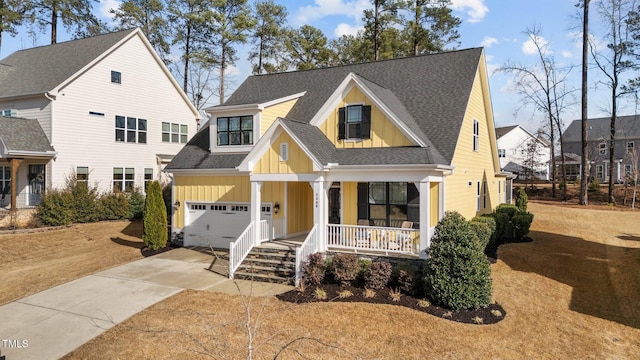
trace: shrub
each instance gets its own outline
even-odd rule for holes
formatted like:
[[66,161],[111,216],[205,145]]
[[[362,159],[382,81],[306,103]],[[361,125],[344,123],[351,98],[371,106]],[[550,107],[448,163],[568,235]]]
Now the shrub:
[[343,285],[348,285],[355,281],[359,273],[360,265],[357,256],[354,254],[342,253],[338,253],[333,257],[332,264],[332,272],[335,280],[340,282]]
[[132,192],[128,194],[129,209],[128,213],[127,218],[131,220],[139,220],[143,218],[144,211],[145,207],[145,198],[143,194],[136,189]]
[[477,238],[477,245],[479,250],[484,252],[484,250],[488,244],[490,240],[491,235],[491,231],[489,227],[486,223],[477,221],[469,221],[469,225],[471,229],[475,234]]
[[515,200],[516,206],[520,211],[524,212],[528,211],[527,210],[528,197],[524,189],[521,188],[517,191]]
[[313,297],[318,300],[326,300],[327,296],[327,295],[326,291],[320,288],[316,288],[313,293]]
[[149,249],[156,250],[165,247],[168,238],[166,209],[162,197],[162,192],[158,181],[154,181],[149,184],[148,189],[147,196],[145,200],[145,208],[143,220],[143,237],[144,243]]
[[502,226],[502,232],[500,237],[498,242],[503,243],[514,238],[514,231],[512,221],[513,216],[519,212],[518,208],[514,205],[510,204],[500,204],[496,210],[496,214],[501,214],[496,217],[496,222],[500,221]]
[[590,181],[588,185],[588,191],[592,192],[596,192],[599,191],[600,187],[598,180],[594,179]]
[[489,240],[489,244],[492,244],[496,242],[497,236],[497,224],[496,219],[491,215],[493,214],[485,214],[479,217],[475,217],[470,221],[474,222],[478,222],[483,223],[487,225],[490,233]]
[[533,214],[527,212],[525,213],[519,213],[514,216],[512,220],[514,231],[514,240],[518,241],[522,240],[529,232],[530,226],[533,220],[534,216]]
[[414,279],[414,273],[406,269],[400,269],[398,272],[396,282],[399,289],[403,292],[407,294],[413,293],[415,289],[414,287],[416,283]]
[[53,226],[62,226],[71,224],[73,220],[73,212],[71,208],[71,205],[73,201],[71,193],[68,191],[54,189],[46,192],[37,208],[37,214],[39,221],[46,225]]
[[307,285],[316,286],[322,283],[325,277],[325,264],[323,256],[321,253],[313,253],[308,256],[307,261],[303,264],[302,271],[302,281]]
[[445,216],[436,226],[432,244],[429,250],[429,257],[426,261],[424,274],[425,291],[435,302],[443,306],[454,310],[465,309],[475,309],[487,306],[491,301],[491,272],[490,265],[484,254],[477,246],[477,237],[464,217],[456,212],[447,212]]
[[386,262],[372,262],[365,274],[364,283],[365,281],[365,288],[376,289],[374,290],[384,289],[387,285],[391,277],[392,271],[392,267],[390,263]]
[[72,200],[71,204],[71,209],[73,216],[72,222],[77,223],[84,223],[95,222],[99,220],[99,215],[98,192],[96,186],[91,186],[86,182],[78,181],[75,175],[66,177],[66,187],[64,191],[70,192]]
[[99,214],[100,220],[119,220],[127,218],[129,211],[129,202],[127,198],[124,194],[120,193],[104,193],[99,199]]

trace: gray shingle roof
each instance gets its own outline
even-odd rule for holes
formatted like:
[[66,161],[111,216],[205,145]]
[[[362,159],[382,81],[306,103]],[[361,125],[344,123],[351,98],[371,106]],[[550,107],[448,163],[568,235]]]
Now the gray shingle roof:
[[[619,116],[616,120],[616,139],[627,139],[640,138],[640,115],[631,115],[629,116]],[[588,136],[590,140],[596,140],[600,138],[609,139],[610,137],[610,117],[604,118],[588,119],[589,132]],[[581,142],[582,120],[574,120],[563,133],[563,138],[565,142]]]
[[510,132],[512,130],[519,126],[518,125],[514,125],[512,126],[500,127],[495,129],[496,134],[496,138],[498,139]]
[[45,153],[55,151],[37,120],[11,117],[0,117],[0,138],[9,152],[14,151]]
[[0,98],[44,93],[52,90],[136,29],[131,29],[82,39],[17,51],[0,61]]
[[246,157],[247,153],[228,154],[211,154],[209,151],[209,126],[197,132],[193,137],[173,159],[165,168],[166,170],[195,169],[235,169],[242,161]]
[[[346,165],[389,164],[451,164],[482,52],[481,47],[465,50],[319,69],[253,76],[248,77],[223,105],[227,106],[264,103],[289,96],[296,93],[307,92],[296,103],[283,121],[283,125],[296,135],[309,150],[323,163],[336,162]],[[350,73],[354,74],[410,129],[427,144],[426,148],[412,147],[369,149],[337,149],[316,127],[308,124],[342,82]],[[199,168],[204,157],[209,147],[207,135],[206,140],[201,146],[187,145],[174,159],[168,168]]]

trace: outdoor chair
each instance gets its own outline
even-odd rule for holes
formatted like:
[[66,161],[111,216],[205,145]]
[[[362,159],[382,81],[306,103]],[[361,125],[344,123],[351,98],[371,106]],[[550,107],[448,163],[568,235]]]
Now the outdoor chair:
[[[354,236],[356,247],[369,247],[370,245],[371,231],[367,229],[357,228],[355,231]],[[357,224],[360,226],[370,226],[369,220],[365,219],[359,219]]]
[[[394,250],[402,249],[403,250],[413,250],[412,248],[413,246],[411,236],[410,234],[400,232],[396,232],[395,239],[389,239],[389,249]],[[400,229],[413,229],[413,222],[409,221],[403,221],[402,225],[401,225]]]

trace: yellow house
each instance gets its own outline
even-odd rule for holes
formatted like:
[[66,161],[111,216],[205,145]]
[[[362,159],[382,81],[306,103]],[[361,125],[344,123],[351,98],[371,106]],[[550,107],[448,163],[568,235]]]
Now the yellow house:
[[447,210],[456,210],[468,218],[491,211],[499,204],[507,200],[510,189],[506,176],[500,172],[488,82],[483,49],[473,49],[321,69],[250,76],[223,105],[207,109],[211,119],[165,169],[174,175],[172,232],[183,234],[184,245],[204,245],[231,249],[232,262],[241,261],[251,248],[271,239],[296,237],[304,240],[299,255],[332,249],[423,255],[429,247],[435,225]]

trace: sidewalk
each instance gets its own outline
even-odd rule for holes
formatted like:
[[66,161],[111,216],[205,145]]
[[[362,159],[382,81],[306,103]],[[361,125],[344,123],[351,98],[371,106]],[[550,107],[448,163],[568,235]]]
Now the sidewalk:
[[[0,307],[0,352],[7,360],[26,359],[58,359],[136,313],[185,289],[191,289],[239,294],[233,280],[207,270],[214,257],[181,247],[152,257],[139,260],[75,280],[10,303]],[[290,290],[291,286],[243,281],[239,280],[238,284],[243,293],[251,288],[254,296],[272,295]]]

